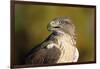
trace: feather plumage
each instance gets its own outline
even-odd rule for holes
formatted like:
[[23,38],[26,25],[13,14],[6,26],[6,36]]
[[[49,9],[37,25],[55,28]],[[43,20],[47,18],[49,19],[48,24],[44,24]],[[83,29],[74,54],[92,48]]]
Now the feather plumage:
[[75,27],[68,18],[64,17],[58,17],[60,18],[56,18],[51,21],[48,25],[48,30],[52,31],[52,34],[44,41],[42,43],[31,50],[26,57],[26,63],[31,64],[50,64],[61,63],[76,62],[77,62],[79,55],[78,51],[76,47],[75,32]]

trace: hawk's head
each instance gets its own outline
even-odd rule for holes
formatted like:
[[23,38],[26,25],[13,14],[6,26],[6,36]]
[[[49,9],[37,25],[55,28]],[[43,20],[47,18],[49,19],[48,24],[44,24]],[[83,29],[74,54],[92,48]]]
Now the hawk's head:
[[48,24],[48,29],[49,31],[58,32],[62,32],[67,33],[71,35],[73,35],[75,32],[75,27],[72,23],[71,20],[66,17],[58,17],[54,19]]

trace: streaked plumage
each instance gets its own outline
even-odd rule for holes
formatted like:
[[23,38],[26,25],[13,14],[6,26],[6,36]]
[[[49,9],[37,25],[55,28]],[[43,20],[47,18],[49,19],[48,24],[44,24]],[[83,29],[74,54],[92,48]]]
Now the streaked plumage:
[[29,64],[50,64],[61,63],[76,62],[77,62],[79,55],[78,51],[76,47],[76,42],[75,38],[76,40],[75,33],[75,27],[70,20],[71,19],[69,19],[66,17],[60,17],[53,19],[48,25],[48,30],[52,32],[50,36],[44,41],[40,44],[34,48],[26,55],[25,60],[26,58],[26,63]]

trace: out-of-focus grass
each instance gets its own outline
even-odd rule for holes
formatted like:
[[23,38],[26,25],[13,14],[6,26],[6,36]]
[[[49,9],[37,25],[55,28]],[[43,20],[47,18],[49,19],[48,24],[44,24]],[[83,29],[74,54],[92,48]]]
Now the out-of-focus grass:
[[80,55],[78,63],[79,62],[93,61],[94,59],[94,46],[95,48],[94,43],[94,10],[96,9],[92,8],[78,7],[56,6],[48,6],[44,5],[46,6],[40,5],[28,5],[20,4],[16,4],[15,7],[15,57],[16,57],[15,59],[16,65],[22,65],[24,61],[23,59],[26,53],[30,51],[29,50],[35,46],[40,43],[45,39],[47,38],[47,36],[51,33],[47,31],[47,25],[53,18],[61,16],[66,16],[70,18],[75,25],[76,26],[77,36],[77,47],[79,51]]

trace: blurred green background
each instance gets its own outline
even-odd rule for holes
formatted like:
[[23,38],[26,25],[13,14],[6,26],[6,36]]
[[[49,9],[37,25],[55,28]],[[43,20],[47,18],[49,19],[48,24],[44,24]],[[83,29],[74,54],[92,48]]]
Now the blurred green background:
[[79,51],[79,61],[77,62],[83,62],[94,61],[95,57],[94,50],[95,46],[94,45],[94,38],[95,40],[94,33],[95,33],[94,28],[94,22],[95,8],[77,7],[61,6],[40,5],[24,4],[15,4],[15,54],[14,52],[15,56],[13,59],[15,61],[11,61],[17,65],[22,65],[24,64],[24,60],[23,59],[26,54],[35,46],[40,43],[47,38],[50,33],[47,29],[47,25],[50,21],[56,17],[62,16],[66,16],[72,19],[72,20],[76,27],[77,35],[77,47]]

